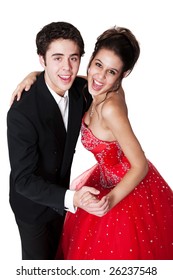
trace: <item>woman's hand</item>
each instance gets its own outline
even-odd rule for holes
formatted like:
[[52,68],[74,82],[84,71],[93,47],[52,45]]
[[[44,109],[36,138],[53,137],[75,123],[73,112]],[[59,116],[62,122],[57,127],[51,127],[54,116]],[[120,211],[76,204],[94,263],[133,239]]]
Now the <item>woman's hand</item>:
[[19,83],[17,87],[13,93],[11,97],[10,103],[10,107],[16,98],[17,102],[18,101],[20,100],[23,90],[28,91],[33,83],[35,82],[37,77],[41,72],[35,71],[36,72],[32,72],[25,77],[22,81],[22,82]]
[[74,199],[74,206],[82,209],[89,213],[99,217],[105,216],[104,215],[108,212],[109,208],[109,202],[106,196],[101,198],[100,201],[97,197],[97,196],[99,193],[99,191],[94,188],[86,186],[83,186],[82,188],[75,192]]

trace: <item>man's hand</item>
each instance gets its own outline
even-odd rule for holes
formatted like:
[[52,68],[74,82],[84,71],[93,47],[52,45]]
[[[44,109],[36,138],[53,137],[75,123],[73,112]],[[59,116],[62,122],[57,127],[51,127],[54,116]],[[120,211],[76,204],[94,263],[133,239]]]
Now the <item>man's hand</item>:
[[107,197],[106,196],[99,200],[97,197],[97,196],[99,193],[99,191],[94,188],[85,186],[75,192],[74,197],[74,206],[77,207],[78,207],[86,211],[91,214],[101,217],[107,213],[109,209],[109,202]]

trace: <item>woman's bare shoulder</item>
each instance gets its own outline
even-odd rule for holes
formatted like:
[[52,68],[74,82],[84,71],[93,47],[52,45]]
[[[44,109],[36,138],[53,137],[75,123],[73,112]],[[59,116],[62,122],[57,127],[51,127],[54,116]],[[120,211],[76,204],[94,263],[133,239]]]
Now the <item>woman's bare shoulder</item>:
[[127,107],[125,99],[123,95],[119,95],[118,93],[113,95],[112,95],[108,98],[105,101],[103,105],[102,110],[103,117],[107,118],[114,117],[118,115],[124,116],[123,115],[127,117]]

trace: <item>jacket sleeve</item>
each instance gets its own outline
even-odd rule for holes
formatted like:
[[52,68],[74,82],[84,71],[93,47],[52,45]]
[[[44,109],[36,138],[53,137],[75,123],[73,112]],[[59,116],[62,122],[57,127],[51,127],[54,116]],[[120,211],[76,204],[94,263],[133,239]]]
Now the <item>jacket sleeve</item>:
[[16,109],[11,107],[7,115],[7,135],[9,152],[9,156],[11,168],[11,174],[15,190],[23,196],[33,201],[33,202],[47,206],[55,210],[61,214],[63,214],[64,210],[64,199],[66,188],[59,185],[53,184],[43,179],[41,176],[37,175],[38,164],[39,160],[38,137],[39,137],[36,129],[33,122],[23,114]]

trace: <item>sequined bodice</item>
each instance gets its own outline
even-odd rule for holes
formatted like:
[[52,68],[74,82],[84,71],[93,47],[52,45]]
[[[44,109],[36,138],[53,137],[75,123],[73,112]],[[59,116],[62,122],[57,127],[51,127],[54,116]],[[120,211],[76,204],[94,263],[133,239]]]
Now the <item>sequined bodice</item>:
[[114,141],[110,142],[101,140],[94,136],[92,132],[83,122],[82,124],[81,133],[82,137],[81,139],[82,143],[87,150],[91,151],[94,155],[99,164],[106,164],[110,165],[118,163],[123,153],[117,141]]
[[116,141],[111,141],[111,142],[98,139],[92,132],[85,124],[83,120],[81,130],[81,140],[84,147],[88,150],[93,153],[98,163],[98,165],[100,172],[100,182],[102,186],[107,188],[111,187],[119,182],[122,177],[122,176],[130,167],[130,165],[123,152],[118,142]]

